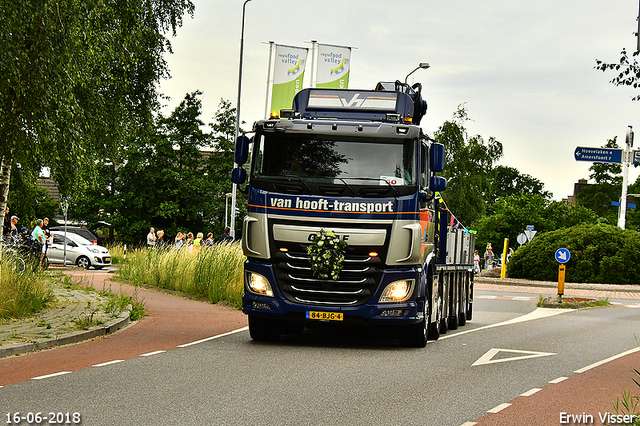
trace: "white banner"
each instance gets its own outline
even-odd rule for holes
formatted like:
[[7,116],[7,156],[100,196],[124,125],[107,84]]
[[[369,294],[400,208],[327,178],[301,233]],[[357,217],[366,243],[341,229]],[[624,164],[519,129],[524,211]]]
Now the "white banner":
[[350,68],[350,58],[351,48],[347,47],[318,44],[318,49],[316,73],[316,87],[321,88],[326,88],[347,89],[349,80]]

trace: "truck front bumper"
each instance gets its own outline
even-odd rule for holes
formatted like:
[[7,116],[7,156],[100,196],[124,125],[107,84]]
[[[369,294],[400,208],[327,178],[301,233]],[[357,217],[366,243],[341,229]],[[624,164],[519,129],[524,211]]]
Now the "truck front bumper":
[[[352,324],[371,324],[390,325],[399,324],[406,325],[420,322],[423,318],[424,291],[420,281],[420,274],[417,268],[411,267],[400,269],[384,270],[376,291],[367,303],[357,306],[339,306],[317,305],[294,302],[283,297],[278,288],[272,265],[268,263],[248,260],[245,264],[244,291],[242,298],[242,311],[246,314],[282,319],[288,321],[303,321],[308,320],[308,312],[342,313],[342,322]],[[387,285],[395,281],[404,279],[414,281],[413,291],[409,299],[401,303],[379,303],[381,295]],[[250,273],[259,274],[269,282],[273,296],[260,295],[250,291],[247,283]]]

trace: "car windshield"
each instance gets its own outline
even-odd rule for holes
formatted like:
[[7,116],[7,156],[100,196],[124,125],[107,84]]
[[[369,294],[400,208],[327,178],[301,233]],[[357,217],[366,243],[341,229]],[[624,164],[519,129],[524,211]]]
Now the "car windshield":
[[[85,246],[94,245],[93,243],[78,235],[73,233],[67,232],[67,241],[72,241],[79,245]],[[64,233],[54,233],[54,243],[61,244],[64,238]]]
[[417,184],[416,151],[416,141],[407,139],[403,140],[391,139],[351,139],[345,138],[333,139],[316,135],[270,134],[260,136],[256,144],[254,156],[258,154],[253,164],[252,177],[260,179],[279,179],[291,177],[312,181],[323,181],[329,183],[344,183],[360,185],[408,186]]

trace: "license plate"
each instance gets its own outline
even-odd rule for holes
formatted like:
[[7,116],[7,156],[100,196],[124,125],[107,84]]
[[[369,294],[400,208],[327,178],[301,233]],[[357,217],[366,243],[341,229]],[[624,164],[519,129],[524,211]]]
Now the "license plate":
[[343,321],[343,313],[331,312],[310,311],[306,311],[306,319],[318,320],[335,321]]
[[111,258],[110,257],[106,257],[105,259],[104,257],[104,262],[107,263],[111,262]]

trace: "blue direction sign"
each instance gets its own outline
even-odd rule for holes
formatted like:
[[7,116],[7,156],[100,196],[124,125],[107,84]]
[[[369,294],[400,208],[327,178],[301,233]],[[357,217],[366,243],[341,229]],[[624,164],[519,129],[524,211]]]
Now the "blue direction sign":
[[638,150],[634,150],[633,153],[633,164],[640,163],[640,151]]
[[564,248],[559,248],[555,253],[555,257],[556,261],[562,264],[567,263],[571,257],[570,252],[568,249]]
[[574,158],[578,161],[604,162],[609,163],[622,163],[622,149],[608,148],[600,148],[578,147],[574,151]]

